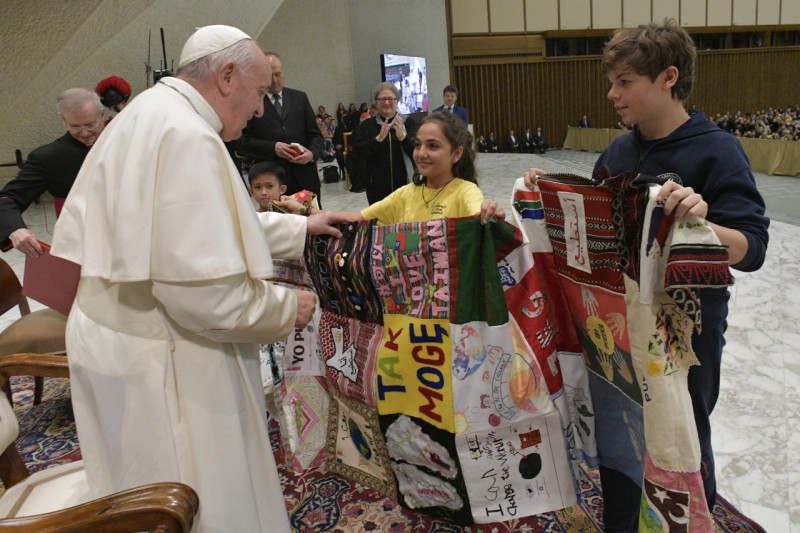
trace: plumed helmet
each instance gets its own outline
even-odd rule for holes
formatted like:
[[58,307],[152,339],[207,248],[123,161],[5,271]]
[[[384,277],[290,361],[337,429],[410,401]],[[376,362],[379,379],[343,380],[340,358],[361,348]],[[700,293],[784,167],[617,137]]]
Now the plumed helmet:
[[120,104],[128,101],[132,91],[130,84],[123,78],[116,76],[110,76],[100,81],[95,88],[95,92],[100,96],[101,103],[105,106],[111,108]]

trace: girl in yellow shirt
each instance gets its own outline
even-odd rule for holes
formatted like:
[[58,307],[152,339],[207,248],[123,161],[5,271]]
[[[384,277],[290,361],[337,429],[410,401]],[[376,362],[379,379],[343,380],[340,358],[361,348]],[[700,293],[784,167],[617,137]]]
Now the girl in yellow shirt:
[[[492,216],[504,219],[506,214],[495,200],[484,199],[476,181],[475,152],[472,146],[472,139],[462,119],[452,113],[436,112],[424,119],[416,134],[413,158],[418,170],[413,178],[413,182],[398,189],[382,200],[359,212],[343,212],[348,219],[354,221],[377,219],[380,224],[421,221],[444,217],[453,218],[480,214],[483,224]],[[293,204],[278,203],[292,212],[305,212],[294,208]]]

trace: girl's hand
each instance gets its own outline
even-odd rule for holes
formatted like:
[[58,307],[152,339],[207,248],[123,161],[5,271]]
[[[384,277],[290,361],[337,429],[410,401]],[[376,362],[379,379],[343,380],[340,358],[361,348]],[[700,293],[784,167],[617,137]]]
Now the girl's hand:
[[484,224],[488,223],[489,218],[493,216],[501,220],[504,220],[506,216],[505,212],[496,200],[486,199],[482,202],[480,216],[481,214],[481,223]]

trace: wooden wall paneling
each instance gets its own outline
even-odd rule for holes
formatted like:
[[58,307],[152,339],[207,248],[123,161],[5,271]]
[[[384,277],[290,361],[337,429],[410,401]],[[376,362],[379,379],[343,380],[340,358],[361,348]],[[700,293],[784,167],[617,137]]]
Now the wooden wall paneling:
[[526,29],[530,32],[543,31],[555,29],[559,28],[559,17],[558,0],[526,0]]
[[706,14],[707,4],[706,0],[680,0],[680,25],[686,27],[702,27],[706,25]]
[[596,29],[599,28],[616,29],[622,26],[622,0],[592,0],[592,28]]
[[660,23],[666,18],[671,18],[680,21],[680,0],[652,0],[652,21]]
[[525,32],[525,17],[523,0],[489,0],[490,31],[493,33],[504,32]]
[[734,26],[751,26],[756,24],[756,11],[758,0],[733,0],[733,9],[732,22]]
[[[461,90],[463,104],[468,108],[477,135],[494,132],[502,144],[509,129],[514,128],[520,135],[526,127],[542,127],[552,146],[562,145],[568,124],[575,125],[585,112],[594,127],[611,127],[619,120],[606,96],[608,84],[601,71],[599,56],[588,58],[569,58],[532,62],[455,66],[455,81]],[[766,48],[761,49],[703,51],[698,54],[698,72],[692,96],[686,105],[694,103],[709,115],[739,110],[750,112],[769,107],[777,108],[797,104],[796,74],[800,69],[800,48]]]
[[731,26],[732,18],[732,0],[707,0],[707,26]]
[[800,24],[800,1],[796,0],[783,0],[781,5],[780,20],[780,24]]
[[652,5],[650,1],[646,0],[623,0],[622,23],[620,26],[628,28],[637,26],[641,24],[646,24],[653,20],[651,17],[651,9]]
[[449,2],[453,34],[468,33],[489,33],[489,24],[487,0],[457,0]]
[[780,23],[781,0],[758,0],[757,5],[757,25],[774,25]]
[[560,29],[565,30],[587,29],[591,27],[591,0],[559,0]]

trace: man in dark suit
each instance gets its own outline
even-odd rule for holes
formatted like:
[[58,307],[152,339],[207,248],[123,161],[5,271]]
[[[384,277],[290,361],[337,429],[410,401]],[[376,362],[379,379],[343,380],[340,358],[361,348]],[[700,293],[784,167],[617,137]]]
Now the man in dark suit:
[[317,125],[315,114],[305,93],[301,91],[284,87],[284,73],[280,56],[273,52],[266,52],[272,71],[272,79],[267,94],[264,98],[264,114],[260,117],[253,117],[243,131],[242,137],[235,143],[235,150],[241,155],[251,158],[256,162],[265,161],[277,162],[286,170],[286,194],[292,194],[304,189],[314,192],[319,197],[321,187],[316,162],[324,153],[324,140],[321,132]]
[[498,144],[494,132],[490,132],[486,142],[487,151],[490,153],[498,153]]
[[441,106],[435,109],[434,112],[441,111],[452,112],[458,116],[468,125],[468,114],[465,108],[456,104],[456,102],[458,95],[458,89],[452,85],[448,85],[444,88],[443,93],[444,105]]
[[519,142],[515,134],[515,132],[512,128],[506,138],[506,148],[508,152],[515,153],[519,151]]
[[546,152],[549,147],[549,143],[547,142],[543,133],[541,127],[537,127],[537,131],[534,135],[534,140],[536,145],[536,149],[542,154]]
[[533,135],[530,128],[526,128],[526,130],[522,137],[520,144],[520,151],[527,153],[533,153],[535,147],[535,143]]
[[67,130],[64,135],[52,142],[32,151],[16,177],[0,191],[0,249],[7,251],[13,248],[28,256],[36,257],[44,253],[35,234],[28,229],[22,217],[22,212],[45,191],[53,195],[57,216],[89,150],[103,130],[105,111],[98,95],[86,89],[74,88],[63,91],[57,98],[59,115]]

